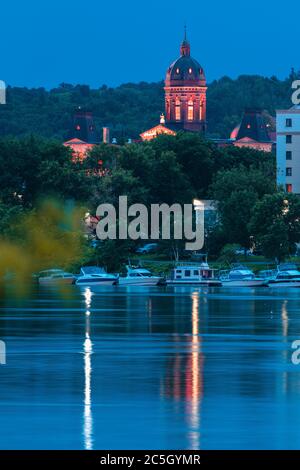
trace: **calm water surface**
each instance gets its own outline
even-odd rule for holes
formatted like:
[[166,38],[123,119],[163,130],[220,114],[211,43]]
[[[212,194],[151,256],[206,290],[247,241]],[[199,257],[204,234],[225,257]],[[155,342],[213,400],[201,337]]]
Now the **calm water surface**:
[[71,286],[62,297],[53,290],[38,290],[26,300],[6,299],[0,301],[0,339],[5,340],[7,351],[7,365],[0,365],[0,449],[211,449],[254,448],[281,449],[300,448],[300,366],[293,365],[291,343],[300,337],[300,290],[237,289],[215,288],[101,288],[92,292],[88,288],[80,291],[76,286]]

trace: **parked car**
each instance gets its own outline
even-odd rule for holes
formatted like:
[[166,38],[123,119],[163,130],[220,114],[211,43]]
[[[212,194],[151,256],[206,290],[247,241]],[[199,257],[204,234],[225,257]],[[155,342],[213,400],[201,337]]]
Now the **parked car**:
[[237,249],[235,252],[236,255],[243,255],[252,256],[253,254],[251,250],[242,248],[241,249]]
[[147,244],[141,247],[137,248],[136,253],[141,254],[146,254],[151,253],[157,250],[158,246],[158,244],[156,243],[149,243],[151,244]]

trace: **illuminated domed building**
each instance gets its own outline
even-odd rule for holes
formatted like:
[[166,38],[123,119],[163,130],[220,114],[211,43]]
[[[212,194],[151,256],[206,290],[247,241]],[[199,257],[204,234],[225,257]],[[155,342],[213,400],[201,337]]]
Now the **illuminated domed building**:
[[199,132],[205,132],[206,128],[206,81],[204,71],[202,67],[190,54],[190,45],[185,35],[185,36],[180,48],[180,57],[169,66],[167,73],[165,83],[165,108],[166,124],[177,130],[185,130]]
[[206,129],[206,92],[207,88],[205,74],[202,67],[190,54],[191,50],[189,41],[187,39],[185,30],[184,38],[180,48],[180,57],[171,64],[167,71],[165,82],[165,115],[159,125],[141,134],[142,140],[150,140],[162,133],[170,134],[180,130],[205,133]]

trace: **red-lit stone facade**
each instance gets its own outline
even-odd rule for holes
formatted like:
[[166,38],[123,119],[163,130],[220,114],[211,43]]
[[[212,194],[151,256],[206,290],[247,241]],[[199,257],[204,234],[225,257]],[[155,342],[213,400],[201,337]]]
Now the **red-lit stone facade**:
[[72,149],[72,158],[73,162],[81,162],[87,157],[88,151],[90,151],[94,146],[94,144],[90,144],[76,138],[75,138],[63,143],[63,145]]
[[206,80],[203,68],[197,61],[190,56],[190,45],[185,36],[180,49],[180,56],[176,61],[172,63],[167,72],[165,83],[165,111],[166,125],[175,130],[185,130],[197,132],[205,132],[206,128]]

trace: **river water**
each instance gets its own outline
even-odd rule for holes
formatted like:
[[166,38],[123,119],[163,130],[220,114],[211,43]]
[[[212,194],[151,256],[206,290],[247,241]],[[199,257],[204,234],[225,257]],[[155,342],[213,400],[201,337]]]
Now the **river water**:
[[70,286],[62,295],[51,289],[38,289],[26,299],[2,299],[0,303],[0,339],[6,344],[6,365],[0,365],[0,449],[295,449],[300,448],[300,366],[292,363],[292,342],[300,338],[300,290],[242,289],[177,287],[137,288],[106,287],[79,290],[76,286]]

